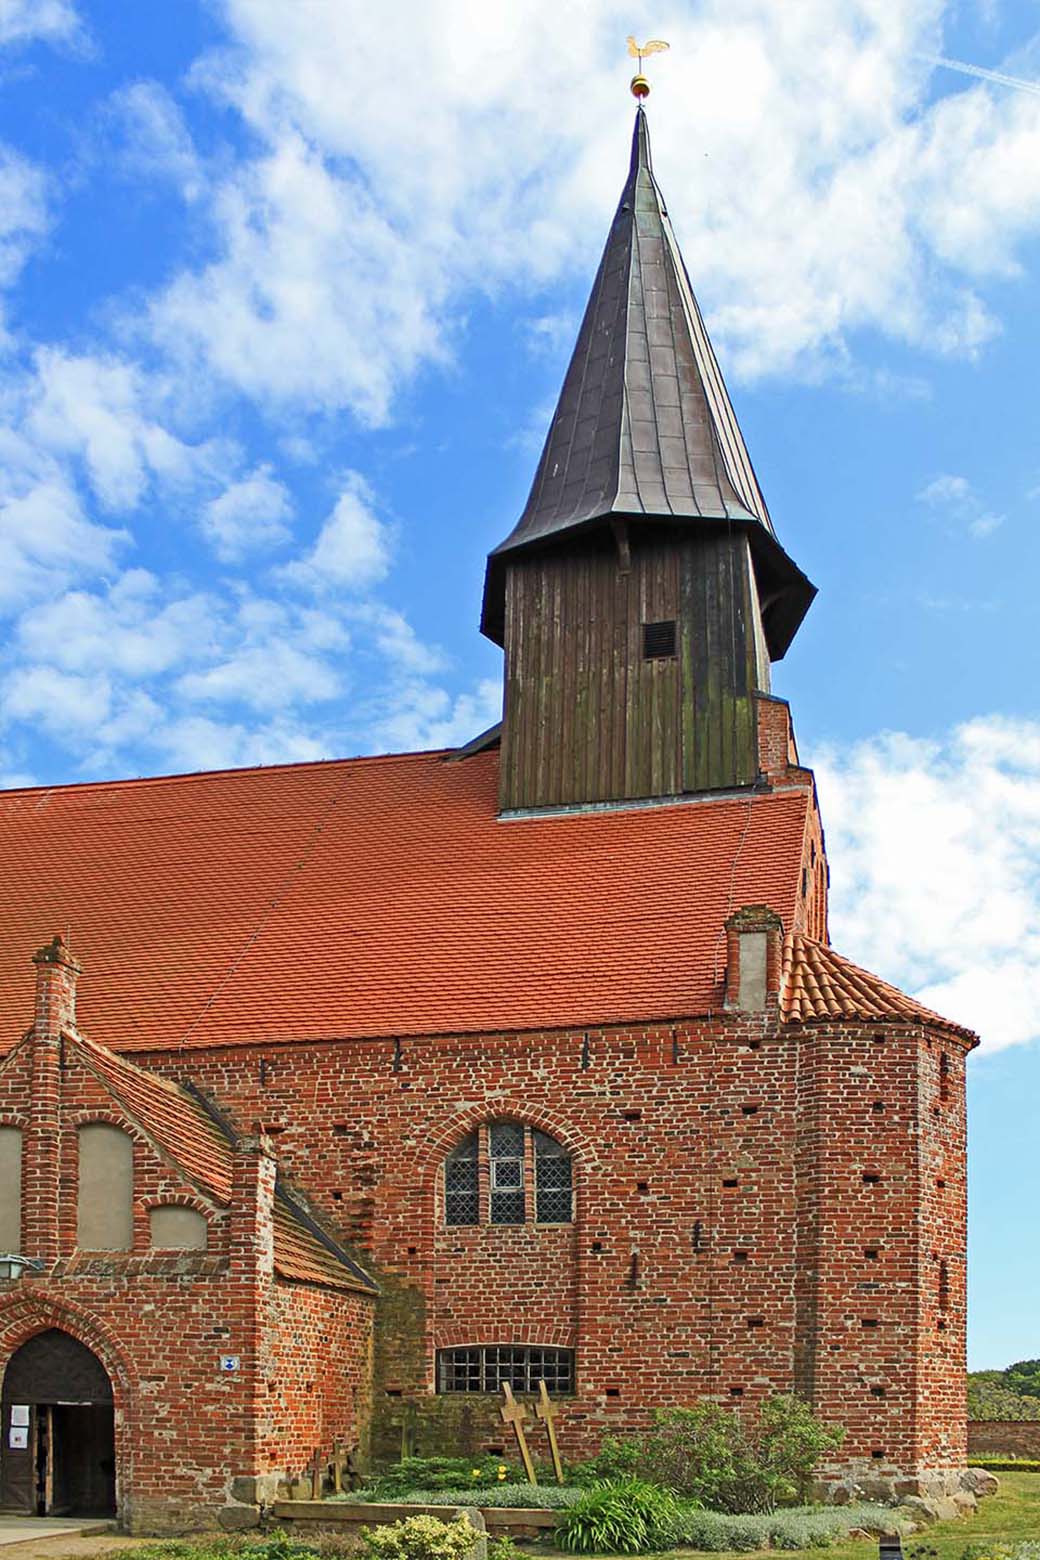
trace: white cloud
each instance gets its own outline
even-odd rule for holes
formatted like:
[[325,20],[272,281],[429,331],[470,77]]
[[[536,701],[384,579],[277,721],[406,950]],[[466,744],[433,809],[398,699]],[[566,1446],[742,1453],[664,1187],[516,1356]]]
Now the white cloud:
[[109,117],[115,130],[116,154],[126,172],[148,180],[158,178],[171,181],[186,201],[193,202],[205,192],[207,177],[181,110],[167,90],[155,81],[138,81],[112,95],[109,105]]
[[81,35],[79,16],[70,0],[0,0],[0,45],[24,44],[37,40],[53,43],[77,41]]
[[[0,608],[24,605],[43,594],[59,589],[72,578],[98,574],[110,567],[127,539],[126,533],[97,525],[85,517],[76,492],[55,472],[43,473],[38,481],[20,482],[17,474],[0,472]],[[0,463],[7,443],[0,429]]]
[[[381,19],[377,57],[359,65],[358,46],[370,27],[370,11],[357,0],[317,0],[289,10],[278,0],[227,0],[228,43],[196,65],[194,83],[239,112],[261,148],[211,185],[216,251],[207,263],[182,272],[152,304],[152,328],[169,353],[260,400],[349,407],[366,423],[386,421],[397,391],[426,362],[446,359],[467,293],[589,277],[621,182],[625,153],[621,119],[628,62],[616,47],[632,19],[619,0],[572,5],[561,32],[558,6],[536,0],[522,9],[445,0],[404,0]],[[857,384],[856,336],[865,329],[940,354],[974,355],[1001,328],[985,285],[1020,274],[1022,246],[1040,231],[1040,98],[947,79],[948,97],[927,102],[944,13],[943,0],[809,0],[793,9],[765,0],[708,0],[693,13],[679,9],[666,18],[673,52],[656,60],[652,115],[656,160],[693,274],[731,371],[748,379],[771,373],[836,374]],[[343,84],[364,68],[380,74],[361,114]]]
[[110,510],[131,510],[142,498],[153,480],[173,488],[186,487],[202,476],[215,475],[227,461],[227,452],[216,439],[192,446],[173,434],[152,408],[164,401],[167,390],[161,379],[146,374],[135,364],[113,355],[71,355],[58,348],[41,348],[35,355],[36,377],[25,427],[48,450],[82,459],[90,485],[100,502]]
[[966,478],[960,475],[943,474],[930,481],[917,495],[918,501],[942,512],[962,526],[977,541],[990,535],[1002,525],[1005,517],[990,510]]
[[390,563],[388,530],[375,513],[373,493],[367,481],[358,472],[348,472],[343,479],[343,489],[334,507],[321,529],[314,545],[305,556],[277,571],[282,579],[315,591],[338,590],[357,590],[371,586],[385,577]]
[[291,534],[289,526],[294,510],[290,494],[285,486],[271,475],[271,466],[259,465],[251,474],[232,483],[217,497],[203,507],[200,523],[203,531],[222,560],[234,561],[256,550],[273,547],[288,539]]
[[816,757],[816,766],[833,875],[831,932],[838,950],[899,985],[942,1014],[977,1030],[987,1051],[1022,1043],[1040,1036],[1040,723],[992,716],[963,723],[942,740],[924,741],[891,732],[843,751],[831,748]]

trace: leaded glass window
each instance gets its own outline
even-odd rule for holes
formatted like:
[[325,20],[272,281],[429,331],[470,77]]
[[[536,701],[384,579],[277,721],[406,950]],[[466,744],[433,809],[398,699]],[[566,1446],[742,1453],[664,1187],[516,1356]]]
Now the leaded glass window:
[[494,1224],[510,1224],[523,1223],[525,1216],[524,1178],[524,1129],[522,1125],[508,1122],[492,1123],[489,1128],[490,1196],[490,1221]]
[[443,1392],[498,1393],[504,1383],[508,1383],[514,1392],[537,1392],[539,1381],[544,1380],[550,1394],[570,1393],[574,1390],[574,1350],[534,1346],[482,1345],[441,1350],[438,1357],[438,1391]]
[[[444,1195],[445,1223],[450,1226],[477,1225],[482,1218],[494,1225],[520,1225],[532,1219],[538,1223],[570,1223],[574,1218],[572,1160],[564,1146],[548,1134],[514,1121],[494,1121],[474,1131],[454,1148],[444,1163]],[[487,1185],[487,1202],[481,1210],[481,1177]],[[533,1199],[527,1197],[527,1188],[533,1189]]]
[[452,1150],[445,1163],[445,1223],[453,1226],[478,1224],[479,1217],[478,1134],[474,1131]]
[[570,1222],[572,1218],[572,1180],[571,1159],[561,1144],[547,1134],[535,1129],[532,1134],[534,1152],[536,1220],[541,1223],[559,1223]]

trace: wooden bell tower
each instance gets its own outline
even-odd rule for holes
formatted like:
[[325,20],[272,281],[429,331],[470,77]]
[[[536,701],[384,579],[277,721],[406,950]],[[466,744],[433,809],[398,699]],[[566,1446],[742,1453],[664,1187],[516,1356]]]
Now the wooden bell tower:
[[759,773],[753,694],[769,690],[769,663],[783,656],[816,591],[778,544],[652,170],[645,110],[636,115],[630,168],[525,511],[511,535],[489,556],[481,630],[506,650],[499,807],[504,811],[663,797],[752,785]]

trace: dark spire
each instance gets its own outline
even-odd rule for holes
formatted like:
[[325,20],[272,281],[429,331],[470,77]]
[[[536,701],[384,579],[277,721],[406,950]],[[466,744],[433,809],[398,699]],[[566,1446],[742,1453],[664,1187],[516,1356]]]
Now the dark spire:
[[816,591],[779,546],[652,169],[646,114],[640,105],[634,128],[630,168],[525,510],[512,534],[489,556],[481,629],[494,641],[503,642],[504,561],[508,554],[552,544],[607,518],[721,524],[747,529],[752,542],[772,659],[783,655]]

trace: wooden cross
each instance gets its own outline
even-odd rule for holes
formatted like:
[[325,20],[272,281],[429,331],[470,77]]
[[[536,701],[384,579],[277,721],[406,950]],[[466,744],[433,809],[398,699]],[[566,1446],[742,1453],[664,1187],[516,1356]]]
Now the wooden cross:
[[324,1459],[321,1447],[314,1449],[311,1465],[311,1499],[316,1501],[321,1499],[323,1493]]
[[508,1382],[502,1382],[504,1402],[500,1410],[500,1415],[504,1423],[511,1425],[514,1431],[518,1448],[528,1482],[532,1485],[536,1483],[535,1473],[524,1431],[524,1426],[527,1416],[526,1409],[514,1399],[511,1386]]
[[342,1478],[344,1461],[340,1440],[334,1439],[332,1446],[332,1459],[333,1489],[335,1494],[340,1494],[343,1490]]
[[563,1469],[558,1446],[555,1425],[557,1410],[550,1397],[544,1380],[539,1380],[539,1399],[534,1408],[536,1416],[545,1423],[548,1436],[552,1463],[555,1477],[558,1484],[562,1485],[564,1481]]

